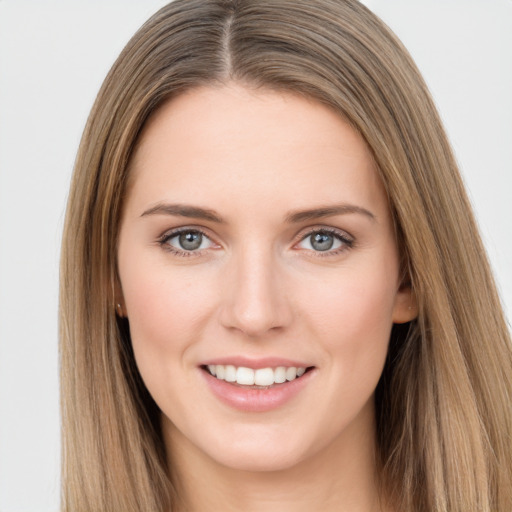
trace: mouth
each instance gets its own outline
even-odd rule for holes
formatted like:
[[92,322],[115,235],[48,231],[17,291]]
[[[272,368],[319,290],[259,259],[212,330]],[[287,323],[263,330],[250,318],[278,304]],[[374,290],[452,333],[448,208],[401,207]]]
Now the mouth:
[[236,356],[228,359],[212,361],[206,361],[198,368],[204,377],[206,385],[217,399],[224,404],[244,413],[259,413],[268,412],[285,406],[289,403],[297,403],[301,396],[311,398],[312,394],[303,390],[311,389],[318,373],[316,366],[308,366],[302,362],[271,357],[250,360],[244,357]]
[[307,373],[313,370],[314,366],[306,367],[284,366],[270,367],[254,369],[242,366],[226,365],[202,365],[201,369],[218,380],[227,382],[234,386],[249,389],[269,389],[279,387],[285,384],[302,378]]

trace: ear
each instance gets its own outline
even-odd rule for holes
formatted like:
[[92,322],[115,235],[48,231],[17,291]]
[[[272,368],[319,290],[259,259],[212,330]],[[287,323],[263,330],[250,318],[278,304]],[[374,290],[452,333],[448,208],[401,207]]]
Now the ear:
[[117,277],[114,284],[114,308],[117,315],[122,318],[126,318],[126,311],[123,294],[120,283]]
[[393,323],[400,324],[414,320],[418,315],[418,310],[416,296],[411,286],[408,282],[407,284],[401,284],[396,294],[392,318]]

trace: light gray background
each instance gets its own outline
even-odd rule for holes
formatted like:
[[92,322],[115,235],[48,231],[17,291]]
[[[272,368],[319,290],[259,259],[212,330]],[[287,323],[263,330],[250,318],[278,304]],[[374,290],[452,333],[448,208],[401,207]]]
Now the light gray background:
[[[58,507],[59,440],[57,334],[58,264],[61,230],[70,175],[81,132],[96,93],[108,69],[130,36],[166,0],[0,0],[0,512],[56,511]],[[366,0],[367,4],[391,26],[410,50],[424,74],[439,107],[467,183],[502,294],[508,316],[512,318],[512,62],[512,0]]]

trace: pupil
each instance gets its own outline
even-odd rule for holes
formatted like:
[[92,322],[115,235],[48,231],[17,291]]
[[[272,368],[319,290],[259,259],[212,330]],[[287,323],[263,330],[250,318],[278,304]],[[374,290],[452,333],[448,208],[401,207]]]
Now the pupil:
[[316,250],[321,251],[325,251],[331,249],[333,245],[334,241],[333,236],[325,233],[317,233],[312,236],[311,246]]
[[202,234],[198,232],[190,231],[191,232],[186,232],[179,235],[179,242],[181,247],[186,250],[194,250],[199,248],[202,242]]

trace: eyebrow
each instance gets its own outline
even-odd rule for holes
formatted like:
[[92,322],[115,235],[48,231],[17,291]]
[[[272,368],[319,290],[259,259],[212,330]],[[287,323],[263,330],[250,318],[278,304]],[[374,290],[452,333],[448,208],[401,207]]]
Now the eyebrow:
[[346,204],[340,204],[338,205],[332,205],[315,208],[314,209],[292,212],[287,215],[285,219],[287,223],[297,223],[331,216],[349,214],[360,214],[365,216],[373,221],[377,221],[374,214],[365,208],[356,205]]
[[[372,221],[376,221],[376,217],[372,212],[360,206],[348,204],[340,204],[338,205],[329,205],[307,210],[301,210],[288,213],[285,217],[285,222],[292,224],[318,219],[331,216],[349,214],[360,214],[366,216]],[[175,204],[159,203],[142,213],[141,217],[153,215],[167,215],[184,217],[205,220],[221,224],[225,223],[221,216],[213,210],[184,204]]]
[[215,211],[199,207],[182,204],[172,204],[160,203],[152,207],[142,213],[141,217],[159,214],[192,218],[210,221],[217,223],[224,223],[224,221]]

